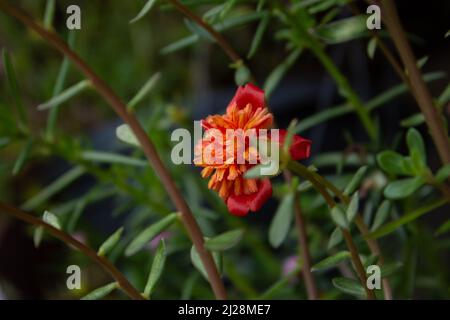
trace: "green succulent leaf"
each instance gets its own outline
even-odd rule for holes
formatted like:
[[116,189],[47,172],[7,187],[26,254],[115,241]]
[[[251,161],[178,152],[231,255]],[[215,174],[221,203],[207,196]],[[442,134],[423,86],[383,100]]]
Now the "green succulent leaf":
[[177,218],[178,214],[177,213],[173,213],[153,224],[149,226],[137,235],[133,240],[127,247],[125,251],[125,255],[129,256],[133,255],[143,248],[146,244],[162,232],[170,227],[174,223]]
[[358,212],[359,199],[359,195],[357,191],[352,197],[347,209],[346,214],[347,221],[352,222],[356,216]]
[[404,157],[398,153],[393,151],[388,150],[382,152],[377,155],[377,161],[380,167],[386,172],[391,174],[402,175],[412,175],[415,173],[409,168],[408,168],[404,160]]
[[292,222],[293,218],[294,194],[289,192],[282,200],[273,218],[269,228],[269,241],[272,247],[277,248],[283,243],[290,229]]
[[143,295],[148,298],[150,297],[155,287],[163,272],[166,258],[166,248],[164,240],[162,239],[159,244],[154,258],[152,264],[151,269]]
[[119,288],[119,284],[117,282],[113,282],[102,287],[96,289],[91,292],[85,296],[80,299],[83,300],[97,300],[101,299],[105,297],[113,291],[118,288]]
[[409,148],[410,154],[416,167],[421,168],[425,166],[426,162],[426,151],[424,142],[422,137],[418,130],[414,128],[410,128],[407,133],[407,143]]
[[419,188],[424,185],[425,179],[421,176],[417,176],[419,177],[408,178],[391,182],[388,184],[384,190],[384,194],[386,198],[391,199],[401,199],[409,196],[419,189]]
[[344,194],[346,195],[350,195],[351,194],[357,189],[358,189],[366,173],[368,168],[367,166],[362,166],[364,167],[360,167],[354,175],[351,180],[348,184],[344,190]]
[[341,262],[351,258],[351,255],[349,251],[341,251],[331,256],[324,259],[318,263],[314,265],[311,269],[311,271],[315,271],[332,268],[339,264]]
[[106,241],[99,247],[98,254],[99,256],[103,256],[109,253],[111,250],[117,243],[120,239],[123,232],[123,227],[121,227],[115,231],[112,235],[108,237]]
[[347,229],[348,229],[348,221],[344,212],[339,206],[336,206],[332,208],[331,212],[331,216],[336,225],[342,228]]
[[431,202],[424,206],[414,210],[404,215],[400,218],[384,225],[368,235],[367,238],[371,239],[375,239],[386,235],[396,230],[406,224],[417,219],[423,215],[430,212],[446,204],[446,199],[440,199],[435,201]]
[[359,282],[353,279],[343,278],[344,277],[340,277],[336,278],[333,278],[332,281],[333,285],[338,289],[343,292],[357,297],[363,297],[366,295],[364,289]]
[[131,24],[136,22],[143,18],[152,8],[156,2],[158,0],[148,0],[139,13],[131,20],[128,22]]
[[208,250],[215,251],[222,251],[227,250],[233,247],[240,242],[243,236],[244,232],[242,229],[235,229],[237,230],[232,230],[221,234],[212,238],[205,240],[205,246]]
[[386,200],[384,200],[377,210],[374,219],[371,229],[373,231],[378,229],[386,220],[389,214],[390,209],[391,205],[390,201]]
[[336,227],[333,231],[328,242],[327,249],[329,250],[336,246],[337,245],[342,242],[343,238],[342,232],[340,228]]
[[367,17],[364,15],[361,15],[343,19],[324,25],[319,26],[313,30],[313,34],[322,40],[327,43],[334,44],[341,43],[352,40],[367,36],[368,32],[366,24]]
[[442,183],[449,178],[450,174],[450,164],[446,164],[448,165],[445,165],[439,169],[435,176],[436,181],[440,183]]

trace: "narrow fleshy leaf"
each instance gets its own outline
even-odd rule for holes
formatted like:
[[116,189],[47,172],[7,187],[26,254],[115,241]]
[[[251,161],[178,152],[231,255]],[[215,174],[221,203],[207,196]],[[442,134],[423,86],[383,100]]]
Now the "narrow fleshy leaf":
[[44,14],[43,25],[46,29],[50,29],[52,28],[55,11],[55,4],[56,0],[47,0]]
[[371,231],[377,230],[386,220],[389,214],[390,209],[391,205],[390,201],[386,200],[384,200],[377,210],[374,219],[371,229]]
[[342,228],[347,229],[348,229],[348,222],[346,218],[345,214],[342,209],[338,206],[334,206],[331,211],[331,216],[336,225]]
[[12,173],[13,175],[17,175],[23,167],[30,154],[31,150],[32,150],[33,142],[32,138],[29,138],[25,145],[21,151],[14,165]]
[[435,235],[438,236],[446,233],[450,231],[450,219],[445,222],[436,230]]
[[417,176],[419,177],[408,178],[391,182],[388,184],[384,190],[384,194],[386,198],[393,199],[401,199],[409,196],[417,190],[425,183],[425,179],[421,176]]
[[422,137],[418,130],[414,128],[410,128],[407,133],[407,143],[410,151],[410,155],[416,154],[420,157],[419,160],[422,165],[426,164],[426,154],[425,145]]
[[171,226],[175,221],[178,215],[177,213],[173,213],[151,225],[145,229],[134,238],[132,242],[128,245],[125,251],[125,256],[129,256],[133,255],[143,248],[146,244],[162,232]]
[[384,225],[375,231],[370,233],[367,238],[373,239],[381,237],[386,235],[394,231],[404,225],[408,223],[417,219],[423,215],[436,209],[442,206],[446,203],[446,200],[440,199],[441,200],[434,201],[430,203],[411,212],[404,215],[400,218],[396,220]]
[[370,38],[372,39],[368,42],[367,49],[367,53],[369,58],[372,59],[374,58],[374,56],[377,46],[377,39],[375,38]]
[[273,248],[278,248],[282,244],[286,237],[290,229],[292,222],[293,218],[294,194],[289,192],[282,200],[273,218],[269,228],[269,242]]
[[438,98],[438,104],[439,106],[443,106],[448,102],[450,101],[450,82],[445,89],[442,92]]
[[137,105],[150,93],[157,83],[161,77],[161,73],[157,72],[150,77],[144,85],[138,92],[130,101],[127,106],[129,110],[134,110]]
[[81,154],[81,158],[84,160],[101,163],[120,164],[134,166],[143,167],[148,165],[147,161],[126,156],[119,154],[111,153],[109,152],[95,151],[83,151]]
[[126,124],[123,124],[116,128],[116,135],[119,140],[128,144],[135,146],[140,147],[140,144],[138,140],[132,131],[130,127]]
[[102,287],[96,289],[91,292],[85,296],[80,299],[82,300],[98,300],[103,298],[119,287],[119,285],[117,282],[113,282]]
[[162,239],[159,244],[154,258],[152,264],[151,269],[144,292],[144,296],[148,298],[150,297],[154,289],[154,288],[161,276],[164,268],[166,257],[166,249],[164,240]]
[[333,285],[338,289],[343,292],[357,297],[363,297],[366,295],[364,289],[359,282],[353,279],[339,277],[337,278],[333,278],[332,281]]
[[341,242],[342,242],[343,238],[342,232],[340,228],[338,227],[336,227],[333,231],[330,237],[328,242],[327,249],[330,250]]
[[152,8],[156,2],[156,0],[148,0],[139,13],[131,20],[128,22],[131,24],[136,22],[145,16]]
[[340,43],[367,36],[368,32],[366,24],[367,17],[364,15],[360,15],[347,18],[343,19],[324,25],[322,25],[313,30],[313,34],[319,38],[327,43],[334,44]]
[[247,55],[247,58],[250,59],[254,56],[258,49],[261,43],[264,34],[266,30],[270,20],[270,15],[268,12],[261,20],[259,23],[258,27],[252,41],[250,49]]
[[231,248],[240,242],[243,236],[244,231],[241,229],[235,229],[237,230],[232,230],[221,234],[205,241],[205,246],[208,250],[215,251],[223,251]]
[[11,57],[7,50],[3,48],[3,64],[9,90],[13,99],[16,110],[19,120],[19,122],[24,126],[27,122],[25,107],[23,103],[21,95],[19,91],[19,87],[14,67],[12,61]]
[[441,183],[448,179],[450,175],[450,164],[446,164],[448,165],[445,165],[439,169],[435,176],[436,181],[440,183]]
[[67,101],[76,96],[91,86],[91,84],[89,80],[83,80],[78,83],[70,87],[63,91],[58,95],[53,97],[48,101],[37,106],[37,109],[41,111],[44,110],[49,109],[55,106],[57,106]]
[[353,193],[354,191],[358,189],[361,183],[368,168],[367,166],[362,166],[364,167],[359,168],[352,178],[351,180],[346,187],[343,192],[345,195],[349,195]]
[[409,168],[405,166],[405,162],[404,161],[403,156],[398,153],[393,151],[388,150],[381,152],[377,155],[377,161],[380,167],[386,172],[391,174],[404,175],[412,175],[413,171]]
[[357,214],[358,212],[359,196],[358,192],[355,192],[351,199],[346,212],[346,217],[348,221],[348,222],[352,222]]
[[123,227],[118,228],[113,234],[109,236],[105,242],[101,245],[98,251],[98,255],[100,256],[104,256],[110,252],[111,250],[117,243],[120,239],[123,232]]
[[421,113],[417,113],[404,119],[400,122],[400,125],[403,127],[412,127],[417,126],[425,122],[425,118],[423,114]]
[[70,170],[65,173],[57,179],[51,183],[37,194],[23,204],[22,208],[27,211],[31,211],[33,210],[66,187],[85,173],[85,169],[80,166],[76,166]]
[[313,266],[312,265],[311,271],[316,271],[320,270],[327,269],[337,266],[340,262],[344,261],[350,258],[351,256],[350,252],[346,251],[341,251],[331,256],[324,259]]
[[[45,211],[42,218],[43,221],[49,224],[57,229],[61,229],[61,225],[57,216],[52,213],[48,211]],[[39,247],[44,233],[44,228],[41,226],[37,226],[39,227],[35,228],[33,238],[34,245],[37,249]]]
[[[70,65],[69,58],[65,55],[61,64],[55,84],[53,88],[52,97],[56,97],[63,91],[65,84],[68,72]],[[56,126],[58,118],[59,108],[59,104],[55,104],[49,111],[47,119],[46,136],[49,141],[53,141],[54,139]],[[73,49],[74,47],[76,35],[77,34],[75,30],[71,30],[68,34],[68,38],[67,41],[69,48]]]

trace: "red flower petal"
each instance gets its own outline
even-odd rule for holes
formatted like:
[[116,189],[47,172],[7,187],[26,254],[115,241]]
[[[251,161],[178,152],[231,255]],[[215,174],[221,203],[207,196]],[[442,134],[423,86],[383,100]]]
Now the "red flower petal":
[[[312,141],[308,139],[306,139],[298,135],[294,135],[292,141],[291,145],[289,149],[290,154],[293,160],[299,160],[308,158],[310,155],[310,149]],[[283,129],[279,129],[279,141],[281,145],[283,145],[287,134],[287,130]]]
[[227,108],[227,112],[230,107],[235,103],[239,109],[245,108],[247,104],[251,104],[253,108],[265,108],[265,102],[264,91],[258,87],[254,85],[249,83],[244,86],[240,86],[237,91],[235,95]]
[[227,206],[231,214],[238,216],[246,216],[250,210],[254,212],[259,210],[267,200],[271,197],[272,193],[272,188],[271,183],[269,179],[265,179],[258,182],[258,191],[252,194],[248,195],[231,195],[227,200]]

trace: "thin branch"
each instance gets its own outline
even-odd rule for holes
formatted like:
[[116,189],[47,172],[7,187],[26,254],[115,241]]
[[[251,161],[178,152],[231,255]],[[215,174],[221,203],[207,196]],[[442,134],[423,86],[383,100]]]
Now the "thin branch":
[[[302,266],[301,271],[306,288],[307,294],[309,300],[317,300],[319,297],[318,290],[315,282],[314,277],[311,271],[312,263],[308,242],[306,228],[306,222],[299,203],[298,195],[296,192],[294,202],[294,210],[296,226],[298,231],[298,242],[299,250],[302,260]],[[284,171],[285,182],[291,183],[291,173],[288,171]]]
[[[341,227],[340,229],[345,239],[346,244],[351,254],[351,258],[362,287],[363,287],[366,292],[367,298],[371,300],[376,299],[376,298],[372,290],[369,289],[366,284],[367,280],[366,274],[362,263],[356,246],[353,241],[352,237],[350,233],[347,229]],[[334,200],[328,193],[325,186],[311,173],[313,172],[309,170],[304,166],[297,162],[291,161],[288,166],[289,169],[303,177],[311,182],[317,191],[322,194],[328,205],[331,210],[336,204]]]
[[137,119],[133,114],[127,112],[126,106],[110,87],[72,50],[68,46],[57,34],[48,31],[33,21],[26,13],[2,0],[0,0],[0,9],[17,19],[25,25],[39,34],[51,45],[72,61],[84,74],[91,81],[93,86],[96,90],[110,105],[115,111],[131,129],[137,138],[145,154],[156,173],[158,174],[170,197],[178,210],[181,214],[181,219],[201,259],[206,271],[210,283],[216,298],[221,300],[226,299],[226,293],[224,285],[211,254],[204,246],[204,240],[203,235],[189,207],[178,189],[169,172],[158,155],[153,143],[144,130]]
[[[388,61],[390,63],[394,70],[401,79],[408,87],[413,95],[414,95],[410,82],[405,73],[401,65],[390,51],[389,49],[382,39],[381,39],[376,30],[369,30],[376,41],[383,54]],[[362,13],[354,3],[349,3],[350,10],[352,11],[354,15],[359,15]]]
[[218,32],[211,26],[201,18],[177,0],[168,0],[168,2],[172,3],[176,9],[182,13],[187,17],[193,21],[198,25],[205,30],[215,39],[218,44],[229,57],[233,62],[243,61],[239,55],[220,33]]
[[[376,239],[371,239],[367,237],[370,232],[367,226],[364,222],[360,214],[358,213],[355,219],[355,223],[358,229],[366,241],[369,248],[372,254],[378,256],[378,263],[381,267],[384,263],[384,258],[381,252],[380,247]],[[305,170],[309,171],[311,176],[320,184],[324,187],[332,191],[344,204],[348,205],[350,202],[350,198],[346,195],[341,192],[336,186],[327,179],[315,172],[307,170],[308,169],[301,164],[297,164],[301,167],[304,167]],[[386,277],[382,279],[384,296],[386,300],[392,300],[393,296],[392,289],[389,281]]]
[[350,251],[353,263],[357,272],[358,277],[362,285],[366,292],[367,298],[370,300],[374,300],[375,296],[374,292],[367,287],[367,278],[365,270],[358,253],[357,248],[353,241],[352,237],[349,231],[343,228],[341,228],[342,233],[344,237],[346,244]]
[[437,109],[433,103],[432,97],[424,81],[421,73],[417,65],[415,56],[407,40],[405,32],[401,24],[394,1],[390,0],[382,0],[381,3],[382,18],[388,29],[407,72],[412,88],[415,93],[414,95],[421,110],[425,117],[426,122],[443,164],[450,163],[450,145],[448,136],[444,127],[443,122]]
[[41,226],[54,236],[67,244],[76,248],[95,262],[107,272],[116,280],[120,287],[131,299],[138,300],[145,300],[141,294],[107,258],[103,256],[99,256],[94,250],[77,240],[70,235],[35,217],[25,212],[2,202],[0,202],[0,211],[1,211],[13,217],[35,226]]
[[[378,256],[378,264],[380,267],[384,265],[385,261],[378,243],[376,239],[368,238],[370,231],[367,226],[364,222],[363,218],[358,214],[355,218],[355,223],[357,227],[366,241],[370,250],[373,255]],[[393,300],[393,292],[391,287],[390,282],[387,278],[382,278],[382,283],[384,295],[385,300]]]

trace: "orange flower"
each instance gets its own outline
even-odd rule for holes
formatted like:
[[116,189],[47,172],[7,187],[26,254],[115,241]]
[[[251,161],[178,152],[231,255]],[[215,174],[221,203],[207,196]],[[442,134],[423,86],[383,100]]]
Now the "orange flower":
[[[244,216],[250,211],[258,211],[272,194],[272,187],[269,179],[250,179],[244,178],[244,173],[255,165],[261,162],[260,153],[245,139],[237,139],[238,133],[230,136],[228,132],[239,132],[246,137],[253,135],[259,136],[259,129],[269,129],[273,122],[273,115],[269,112],[264,100],[264,91],[253,85],[249,84],[239,87],[234,97],[229,104],[224,115],[211,115],[201,122],[206,131],[202,139],[195,147],[195,153],[194,164],[203,168],[201,174],[203,178],[209,178],[208,187],[218,192],[219,196],[225,201],[230,212],[235,215]],[[309,156],[310,141],[299,136],[294,136],[290,150],[291,156],[295,159],[305,158]],[[279,142],[283,143],[286,134],[286,130],[280,130]]]

